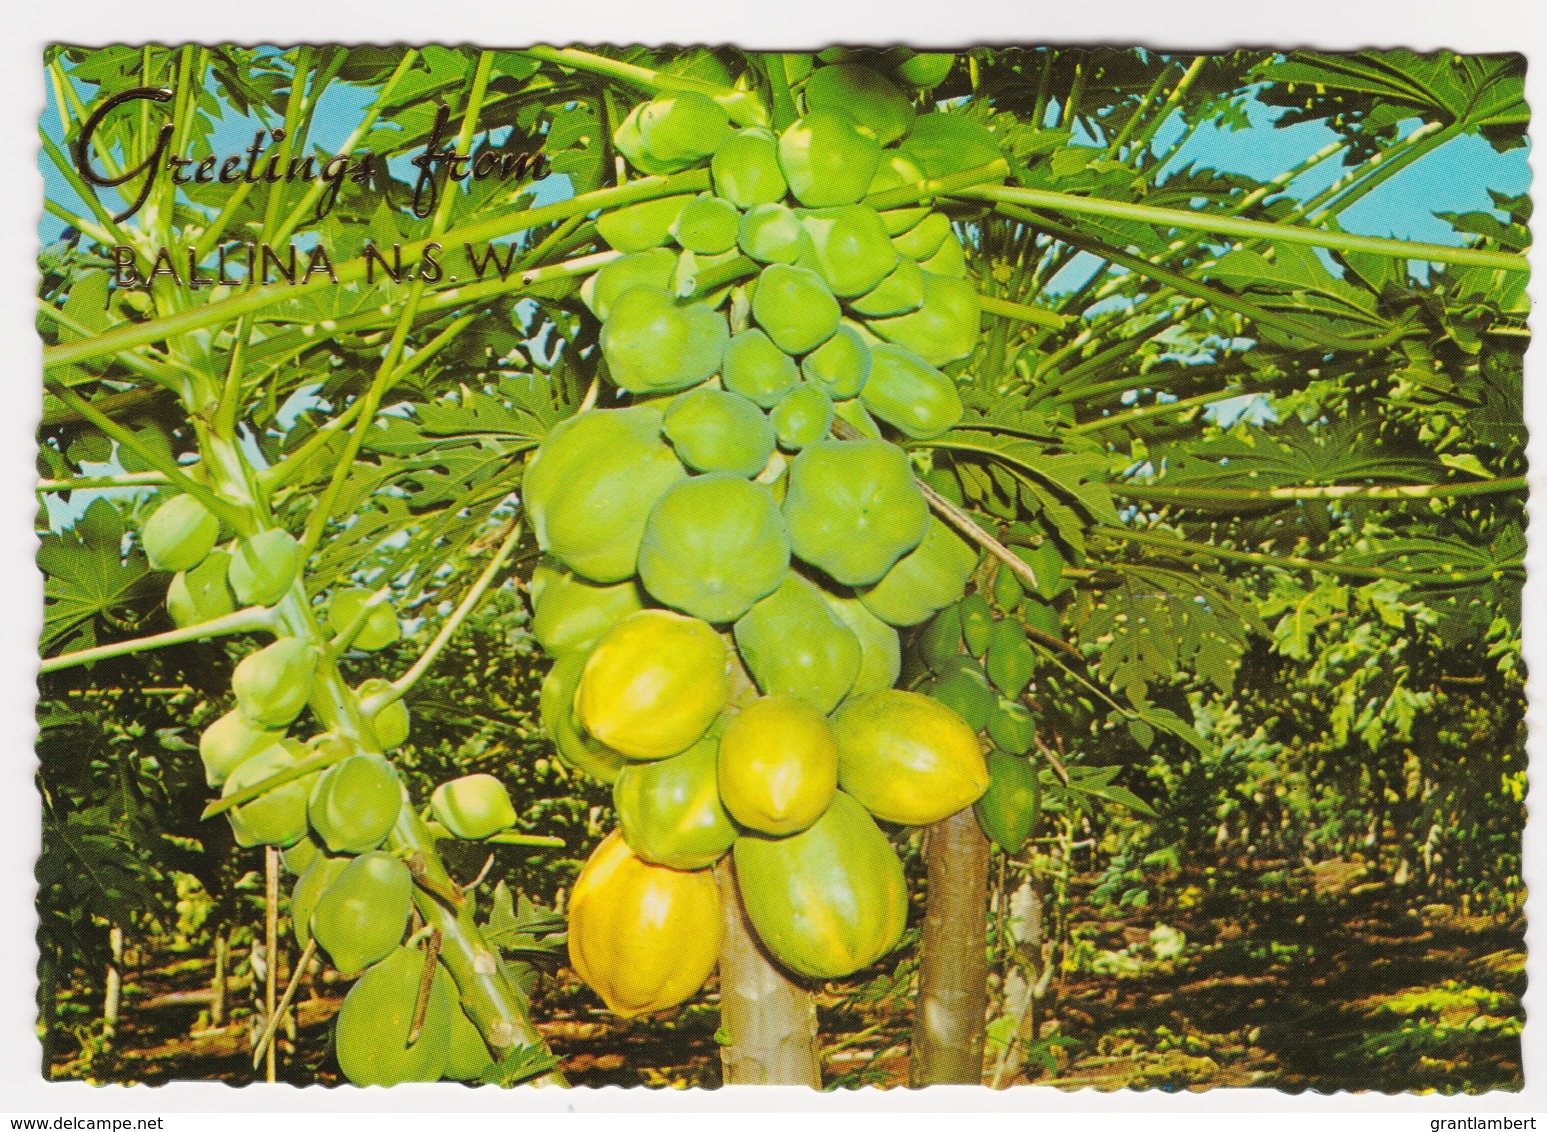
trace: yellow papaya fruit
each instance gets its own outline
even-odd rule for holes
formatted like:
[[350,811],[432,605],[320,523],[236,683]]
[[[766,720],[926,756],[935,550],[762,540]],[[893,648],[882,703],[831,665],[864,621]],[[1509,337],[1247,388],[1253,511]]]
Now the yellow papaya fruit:
[[729,689],[725,643],[704,620],[652,608],[626,617],[601,640],[582,668],[576,700],[577,716],[587,732],[610,749],[631,759],[659,759],[684,751],[705,734],[725,704]]
[[[237,844],[245,847],[267,844],[283,848],[294,844],[308,834],[307,803],[316,777],[315,773],[278,786],[226,812]],[[225,782],[222,796],[227,797],[289,770],[297,763],[296,751],[306,755],[306,749],[295,743],[294,749],[282,740],[246,760],[232,772]]]
[[837,789],[838,752],[835,738],[822,713],[805,701],[786,695],[773,695],[756,700],[730,719],[720,740],[718,763],[719,790],[726,809],[742,827],[780,837],[797,833],[813,824],[827,809]]
[[541,723],[563,762],[603,782],[614,783],[627,759],[584,734],[575,719],[575,699],[581,676],[589,654],[585,652],[568,652],[558,658],[544,680],[539,699]]
[[285,637],[246,657],[238,663],[231,679],[239,711],[251,726],[271,729],[284,727],[292,722],[307,705],[318,656],[316,648],[299,638]]
[[349,757],[323,771],[311,793],[308,805],[308,818],[312,828],[332,853],[360,853],[380,846],[395,825],[403,800],[403,784],[397,772],[387,760],[377,754],[361,753]]
[[141,531],[141,541],[148,561],[153,569],[169,571],[185,571],[197,566],[214,547],[219,535],[219,520],[191,495],[178,495],[161,504],[146,521]]
[[466,840],[481,840],[513,826],[518,818],[506,786],[492,775],[482,773],[463,776],[440,784],[432,794],[431,811],[436,820],[456,837]]
[[339,1064],[347,1079],[356,1086],[390,1085],[440,1080],[446,1068],[451,1047],[453,1012],[456,1007],[455,985],[442,968],[436,970],[418,1038],[409,1043],[422,983],[427,954],[415,948],[401,947],[393,949],[351,987],[338,1014],[334,1037]]
[[345,975],[354,974],[389,955],[399,944],[407,927],[412,903],[413,881],[407,867],[400,859],[385,852],[374,851],[352,858],[322,892],[315,905],[311,922],[312,935],[328,954],[335,968]]
[[878,818],[907,825],[930,824],[973,804],[987,789],[989,778],[980,741],[971,728],[953,711],[926,695],[894,689],[875,692],[849,700],[837,713],[832,724],[839,748],[839,785]]
[[681,871],[650,864],[634,854],[616,829],[603,840],[584,866],[573,887],[569,905],[568,951],[573,968],[613,1012],[626,1018],[672,1008],[696,993],[709,977],[717,961],[722,928],[718,888],[710,870]]
[[238,710],[233,710],[209,725],[200,736],[199,749],[209,787],[221,787],[232,772],[248,759],[276,744],[283,736],[283,731],[257,727],[248,722]]
[[300,571],[302,550],[298,542],[284,530],[268,530],[239,541],[233,554],[228,573],[229,583],[238,600],[245,606],[271,606],[278,602],[289,590]]

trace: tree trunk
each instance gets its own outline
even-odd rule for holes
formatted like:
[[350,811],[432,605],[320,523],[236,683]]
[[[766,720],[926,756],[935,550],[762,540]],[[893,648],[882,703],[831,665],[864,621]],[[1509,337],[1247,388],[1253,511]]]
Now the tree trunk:
[[715,870],[722,899],[723,935],[719,966],[721,1027],[729,1036],[729,1044],[722,1046],[721,1055],[724,1083],[739,1085],[802,1085],[815,1089],[821,1086],[815,1007],[811,995],[785,975],[764,952],[746,916],[730,856],[724,857]]
[[989,847],[970,806],[928,828],[926,836],[927,894],[909,1081],[915,1087],[933,1084],[982,1084],[987,998],[986,917]]

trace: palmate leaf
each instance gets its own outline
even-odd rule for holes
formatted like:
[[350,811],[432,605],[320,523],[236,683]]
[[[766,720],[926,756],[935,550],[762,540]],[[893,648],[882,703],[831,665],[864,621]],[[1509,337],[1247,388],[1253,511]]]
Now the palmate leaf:
[[100,619],[119,621],[147,602],[159,600],[162,595],[139,548],[124,552],[125,525],[121,514],[110,502],[100,498],[94,501],[70,529],[42,535],[36,561],[46,575],[44,628],[40,645],[45,654],[62,651],[66,645],[84,649],[97,643]]

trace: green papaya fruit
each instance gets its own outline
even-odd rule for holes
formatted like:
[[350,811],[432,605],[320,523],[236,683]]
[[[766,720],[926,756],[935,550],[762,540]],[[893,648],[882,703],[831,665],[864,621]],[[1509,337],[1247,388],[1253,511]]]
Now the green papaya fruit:
[[689,479],[666,492],[651,512],[639,553],[639,575],[645,589],[657,602],[712,623],[732,622],[779,585],[789,566],[790,542],[776,501],[767,486],[727,473],[711,473]]
[[635,574],[638,550],[650,509],[666,491],[688,474],[661,436],[664,420],[660,410],[650,405],[583,412],[552,428],[526,469],[522,492],[538,544],[582,578],[599,583],[619,583]]
[[1013,613],[1020,607],[1025,596],[1018,576],[1001,562],[996,569],[992,586],[994,604],[1005,614]]
[[907,135],[915,117],[915,110],[908,96],[885,76],[865,66],[845,63],[826,66],[815,70],[804,88],[807,107],[811,111],[835,112],[848,115],[862,131],[870,134],[884,147]]
[[315,839],[309,836],[303,838],[281,852],[281,862],[285,870],[298,878],[303,876],[314,860],[321,856],[325,855]]
[[569,765],[605,783],[614,783],[627,759],[586,735],[577,724],[574,711],[575,694],[588,656],[587,652],[577,651],[560,655],[543,681],[539,702],[541,722],[561,758]]
[[730,121],[726,110],[706,95],[693,91],[676,91],[658,95],[642,106],[637,124],[645,149],[654,160],[675,164],[682,163],[692,164],[710,157],[730,133]]
[[843,420],[852,427],[862,436],[872,439],[884,439],[878,425],[865,408],[861,399],[855,398],[833,403],[834,416]]
[[994,750],[989,752],[987,759],[990,777],[988,789],[973,807],[983,833],[1008,854],[1019,853],[1034,831],[1040,817],[1040,784],[1037,773],[1027,759]]
[[[911,187],[925,180],[925,173],[915,162],[897,150],[885,150],[867,192],[867,197],[873,197],[907,186]],[[879,210],[881,222],[890,237],[912,229],[932,211],[928,203],[913,202]]]
[[[899,148],[919,165],[929,178],[938,178],[954,173],[982,167],[1002,158],[998,140],[993,132],[972,119],[946,112],[918,115],[908,136]],[[1009,175],[1007,169],[996,178],[1001,181]]]
[[826,284],[817,273],[806,268],[776,264],[764,268],[758,278],[751,306],[753,318],[780,350],[793,355],[804,354],[825,342],[837,329],[841,319],[841,308]]
[[989,718],[987,729],[990,738],[1000,750],[1019,755],[1029,752],[1035,737],[1035,722],[1029,710],[1022,703],[1002,698]]
[[1029,644],[1025,630],[1020,624],[1012,620],[1000,620],[993,625],[984,660],[985,670],[993,684],[1008,697],[1013,699],[1019,697],[1030,681],[1035,671],[1037,660],[1036,654]]
[[409,711],[401,698],[394,698],[378,707],[376,697],[385,696],[392,691],[390,681],[379,678],[371,678],[361,683],[355,690],[364,710],[364,721],[379,750],[390,750],[402,745],[409,737],[411,725]]
[[920,308],[907,314],[869,321],[871,329],[881,337],[916,354],[932,367],[969,357],[976,347],[981,333],[981,300],[976,288],[967,280],[946,278],[925,272],[924,302]]
[[679,256],[669,248],[659,248],[622,256],[605,264],[582,285],[580,293],[584,302],[598,318],[604,321],[611,317],[613,305],[624,292],[638,285],[667,292],[672,290]]
[[[312,774],[276,787],[226,812],[236,840],[240,846],[273,845],[283,848],[292,845],[307,834],[307,803],[316,775]],[[248,787],[256,785],[293,767],[297,761],[296,755],[283,741],[274,744],[243,762],[227,778],[221,796],[228,797]],[[305,754],[305,748],[295,747]]]
[[992,610],[987,601],[980,593],[973,592],[960,603],[960,609],[963,639],[969,652],[975,657],[982,659],[988,646],[994,622]]
[[759,938],[778,961],[797,973],[819,979],[842,978],[872,964],[897,945],[907,921],[908,895],[903,868],[890,842],[860,804],[840,790],[822,816],[806,830],[788,837],[738,837],[733,850],[736,873],[747,913]]
[[784,510],[794,554],[847,586],[869,585],[877,582],[896,561],[922,542],[928,524],[928,505],[914,479],[911,465],[904,450],[884,441],[863,439],[851,441],[823,441],[807,446],[793,459]]
[[859,332],[847,325],[841,325],[832,337],[802,360],[801,371],[807,382],[820,388],[834,401],[851,399],[861,393],[871,369],[871,350]]
[[[362,624],[350,642],[351,647],[374,652],[393,643],[401,636],[401,627],[393,607],[386,601],[381,601],[370,608]],[[334,633],[340,634],[346,631],[362,613],[373,595],[365,589],[345,589],[334,593],[328,605],[328,624]]]
[[[321,896],[350,862],[349,857],[330,857],[318,850],[292,889],[290,908],[293,935],[298,946],[304,948],[310,940],[312,920],[317,903]],[[315,844],[306,839],[296,844]]]
[[732,336],[726,350],[721,377],[725,389],[746,398],[763,409],[771,409],[794,387],[799,378],[799,372],[795,362],[775,345],[765,332],[757,328],[751,328]]
[[407,927],[412,904],[413,882],[407,866],[395,856],[374,850],[353,858],[323,891],[316,904],[311,923],[312,934],[328,954],[335,968],[345,975],[355,974],[390,954],[401,941]]
[[579,578],[552,559],[544,557],[536,566],[528,587],[533,609],[531,624],[532,634],[549,655],[556,656],[568,651],[588,649],[616,623],[644,606],[643,596],[634,577],[609,585],[597,585]]
[[1030,629],[1036,629],[1051,636],[1062,638],[1064,634],[1061,618],[1056,608],[1036,596],[1027,596],[1020,612],[1024,623]]
[[427,954],[413,947],[396,947],[351,987],[337,1016],[334,1038],[340,1069],[354,1086],[391,1085],[440,1080],[446,1069],[451,1048],[453,1013],[457,1007],[454,983],[442,970],[436,970],[418,1038],[409,1043],[421,990]]
[[612,303],[611,312],[601,332],[601,345],[613,382],[626,391],[643,394],[674,391],[700,384],[719,370],[729,335],[724,319],[703,303],[678,304],[667,291],[637,285],[622,292]]
[[871,290],[865,294],[850,300],[848,305],[853,312],[868,317],[896,316],[917,310],[924,302],[924,272],[915,261],[906,257],[900,257],[892,271]]
[[940,84],[949,74],[956,62],[956,55],[944,53],[909,53],[896,64],[898,76],[911,85],[924,89],[932,89]]
[[914,226],[900,233],[893,234],[892,243],[902,256],[917,261],[927,260],[936,253],[952,233],[952,223],[944,213],[929,212]]
[[753,207],[742,216],[738,230],[738,245],[747,256],[760,263],[769,264],[794,264],[810,255],[810,239],[796,213],[780,204],[772,203]]
[[308,806],[308,817],[312,828],[333,854],[357,854],[379,847],[395,825],[403,801],[403,784],[393,766],[379,754],[361,753],[347,758],[323,771],[311,793]]
[[168,588],[167,606],[174,623],[183,628],[225,616],[235,610],[235,603],[227,581],[231,555],[221,549],[208,554],[199,564],[174,576]]
[[682,209],[672,229],[672,235],[679,245],[688,250],[700,255],[718,255],[735,248],[739,229],[740,215],[735,206],[728,201],[706,194],[695,199]]
[[495,1064],[480,1031],[459,1003],[453,1001],[451,1027],[446,1068],[443,1072],[444,1079],[456,1081],[476,1081]]
[[918,651],[922,660],[934,672],[941,673],[959,657],[962,644],[962,623],[959,605],[952,604],[941,609],[921,630],[916,641]]
[[664,431],[679,457],[690,469],[700,472],[722,472],[751,478],[762,471],[776,446],[775,428],[755,403],[737,393],[701,386],[678,396],[666,411]]
[[967,265],[964,248],[954,232],[947,236],[935,253],[918,263],[922,270],[933,275],[947,277],[960,280],[967,276]]
[[254,727],[272,729],[285,727],[294,720],[308,704],[318,657],[317,649],[296,637],[285,637],[246,657],[236,666],[231,680],[238,708],[245,720]]
[[614,133],[614,146],[634,168],[647,175],[662,176],[677,172],[693,164],[691,160],[666,161],[654,157],[646,147],[640,125],[640,120],[646,104],[642,103],[637,105],[627,114]]
[[717,782],[717,739],[703,739],[681,754],[659,761],[631,763],[622,768],[613,787],[613,800],[625,841],[634,853],[649,863],[687,871],[710,867],[729,850],[737,832],[721,802]]
[[802,699],[826,715],[851,691],[864,658],[859,638],[825,601],[819,588],[798,574],[790,571],[776,590],[755,605],[734,625],[735,642],[748,671],[765,695],[785,694]]
[[246,720],[238,710],[232,710],[208,726],[200,736],[199,748],[208,786],[214,787],[222,786],[231,773],[248,759],[279,742],[283,735],[282,731],[254,726]]
[[964,410],[955,382],[915,352],[881,342],[872,348],[870,376],[859,395],[872,414],[912,439],[923,440],[941,436],[960,421]]
[[873,615],[858,598],[842,597],[823,591],[823,596],[839,619],[854,633],[861,646],[861,665],[848,694],[852,696],[892,687],[896,684],[901,668],[901,644],[897,630]]
[[813,210],[800,217],[802,224],[811,240],[811,250],[803,265],[815,269],[833,293],[842,298],[853,298],[868,293],[892,272],[900,257],[875,210],[863,204]]
[[832,426],[834,407],[830,398],[818,385],[802,382],[789,391],[770,412],[770,421],[775,431],[778,446],[786,451],[798,451],[827,437]]
[[872,614],[892,625],[909,626],[921,623],[938,610],[959,600],[977,562],[977,549],[937,518],[931,516],[926,534],[918,547],[898,560],[876,585],[859,589],[859,599]]
[[818,111],[798,120],[785,130],[779,140],[780,165],[791,193],[799,203],[810,209],[855,204],[866,194],[881,157],[881,145],[875,138],[860,131],[846,114]]
[[746,210],[761,205],[783,202],[787,191],[787,185],[779,165],[777,137],[768,129],[753,128],[736,131],[722,143],[711,160],[711,170],[715,192],[739,209]]
[[289,590],[300,572],[302,555],[301,545],[289,534],[281,529],[260,532],[237,543],[228,570],[228,581],[239,602],[246,606],[270,606],[276,604]]
[[981,731],[986,728],[997,705],[998,698],[979,668],[960,666],[946,670],[926,687],[927,694],[959,715],[973,731]]
[[598,233],[613,249],[626,253],[637,253],[660,247],[669,241],[672,226],[683,207],[695,197],[691,195],[678,195],[651,200],[602,212],[595,222]]
[[141,542],[152,569],[168,571],[185,571],[197,566],[214,547],[219,535],[219,520],[191,495],[177,495],[161,504],[146,521],[141,531]]
[[431,811],[436,820],[457,838],[474,841],[481,840],[512,827],[516,822],[517,816],[507,788],[500,780],[491,775],[479,773],[459,777],[440,784],[432,794]]

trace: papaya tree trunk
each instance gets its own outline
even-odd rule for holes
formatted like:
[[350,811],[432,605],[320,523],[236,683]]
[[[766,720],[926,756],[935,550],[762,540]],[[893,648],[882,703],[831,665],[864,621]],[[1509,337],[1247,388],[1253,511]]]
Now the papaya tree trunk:
[[729,1041],[720,1048],[724,1083],[739,1085],[802,1085],[815,1089],[821,1086],[815,1007],[811,995],[782,972],[765,953],[747,917],[729,855],[715,869],[722,900],[723,932],[719,966],[721,1026]]
[[983,1072],[987,999],[987,900],[989,845],[970,806],[930,826],[926,833],[927,891],[909,1081],[915,1087],[933,1084],[980,1084]]

